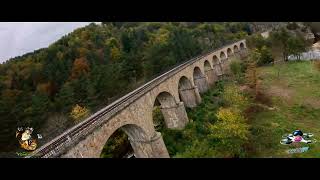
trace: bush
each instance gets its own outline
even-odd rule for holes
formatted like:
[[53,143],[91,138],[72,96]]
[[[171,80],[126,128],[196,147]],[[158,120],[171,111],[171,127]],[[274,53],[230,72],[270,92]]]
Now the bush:
[[247,45],[250,49],[254,49],[255,48],[260,49],[264,46],[270,46],[270,42],[266,39],[260,34],[257,34],[247,37],[246,41]]
[[83,107],[82,107],[77,104],[77,105],[74,106],[70,114],[71,117],[77,122],[78,122],[89,116],[90,112],[87,108]]
[[245,68],[243,63],[239,60],[235,60],[231,61],[230,65],[230,69],[233,75],[238,82],[242,82],[243,78],[243,73]]
[[174,157],[181,158],[208,158],[217,157],[217,154],[215,150],[211,147],[209,142],[207,140],[203,140],[199,141],[200,140],[194,140],[191,145],[187,147],[185,151],[181,153],[179,153]]
[[268,46],[264,46],[259,50],[260,53],[260,57],[257,62],[257,66],[258,64],[259,66],[272,63],[274,59],[273,58],[270,48],[266,47]]
[[161,132],[166,128],[165,123],[165,121],[160,108],[158,105],[153,111],[153,122],[156,130],[160,132]]
[[235,85],[228,85],[225,89],[225,90],[222,96],[225,101],[227,105],[240,109],[244,109],[248,104],[248,100],[247,99]]

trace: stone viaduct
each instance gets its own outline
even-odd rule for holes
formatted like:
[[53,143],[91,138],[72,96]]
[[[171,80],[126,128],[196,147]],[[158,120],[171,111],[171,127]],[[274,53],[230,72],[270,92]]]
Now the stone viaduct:
[[29,157],[64,157],[79,158],[83,157],[90,158],[99,158],[102,150],[108,139],[117,129],[121,128],[128,136],[136,158],[158,158],[163,157],[168,158],[169,156],[161,134],[155,130],[152,113],[156,102],[160,104],[161,110],[165,120],[165,124],[167,128],[183,129],[188,122],[188,118],[185,107],[193,108],[201,102],[201,94],[204,92],[228,71],[228,65],[232,56],[236,56],[241,57],[246,54],[246,44],[245,40],[241,40],[192,59],[183,63],[140,87],[97,112],[82,122],[68,130],[62,134],[38,149]]

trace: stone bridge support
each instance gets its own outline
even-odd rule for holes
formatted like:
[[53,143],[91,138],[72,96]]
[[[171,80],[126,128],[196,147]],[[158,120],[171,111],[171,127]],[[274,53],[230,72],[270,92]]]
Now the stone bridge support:
[[201,97],[199,93],[198,87],[194,86],[190,88],[183,88],[179,89],[179,93],[183,102],[185,102],[186,107],[192,108],[197,106],[197,105],[201,103]]
[[226,74],[225,73],[227,70],[228,62],[228,58],[224,58],[222,59],[221,59],[222,73],[222,74]]
[[226,59],[222,59],[222,65],[221,63],[223,75],[225,75],[229,73],[230,71],[230,66],[229,68],[230,64],[230,59],[228,58],[224,58]]
[[207,59],[204,63],[204,73],[207,78],[207,81],[209,86],[213,85],[216,80],[216,75],[213,68],[212,67],[208,60]]
[[207,69],[209,70],[205,70],[205,73],[208,79],[208,83],[209,85],[213,85],[217,79],[216,74],[214,70],[215,69]]
[[194,70],[193,78],[194,80],[195,85],[199,88],[199,92],[202,93],[206,92],[209,89],[208,84],[207,78],[201,71],[199,67],[195,67]]
[[194,80],[196,85],[199,89],[199,92],[202,93],[206,92],[209,88],[207,82],[207,78],[203,75],[199,76],[201,77],[196,77]]
[[197,106],[197,105],[201,103],[201,97],[197,86],[192,85],[191,81],[185,76],[182,76],[179,81],[178,88],[179,95],[182,102],[183,100],[185,107],[193,108]]
[[143,140],[137,139],[133,139],[129,137],[129,140],[132,147],[134,151],[136,159],[137,158],[170,158],[169,154],[167,150],[161,134],[160,132],[155,132],[154,136],[152,136],[150,140],[141,139]]
[[172,129],[183,129],[188,122],[189,121],[188,118],[183,102],[180,102],[175,105],[176,106],[166,107],[161,107],[161,111],[164,117],[167,128]]

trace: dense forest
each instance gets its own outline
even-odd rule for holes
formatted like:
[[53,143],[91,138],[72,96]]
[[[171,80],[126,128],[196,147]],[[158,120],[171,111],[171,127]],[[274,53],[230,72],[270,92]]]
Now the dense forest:
[[48,141],[69,127],[80,121],[90,114],[113,101],[118,97],[130,91],[158,74],[179,63],[199,54],[221,46],[246,36],[252,33],[250,23],[237,22],[233,23],[188,23],[172,22],[168,23],[160,22],[122,22],[114,23],[104,22],[100,24],[92,23],[86,27],[80,28],[65,36],[48,47],[11,59],[0,65],[0,147],[2,154],[7,156],[18,149],[18,145],[14,135],[18,126],[33,127],[36,133],[41,133],[44,137],[43,141]]

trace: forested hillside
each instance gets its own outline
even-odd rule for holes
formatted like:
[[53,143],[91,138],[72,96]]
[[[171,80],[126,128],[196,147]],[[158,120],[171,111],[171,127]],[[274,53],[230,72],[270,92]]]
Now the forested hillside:
[[103,23],[99,25],[93,23],[83,28],[78,29],[62,38],[48,47],[22,56],[11,59],[0,65],[0,146],[1,152],[14,152],[18,146],[15,136],[15,131],[18,126],[30,126],[34,128],[36,133],[42,133],[45,142],[86,117],[77,116],[80,107],[87,115],[110,103],[118,97],[142,84],[156,75],[177,64],[201,53],[224,45],[231,41],[243,38],[251,32],[249,23],[156,23],[143,22],[136,23],[128,22],[120,23]]

